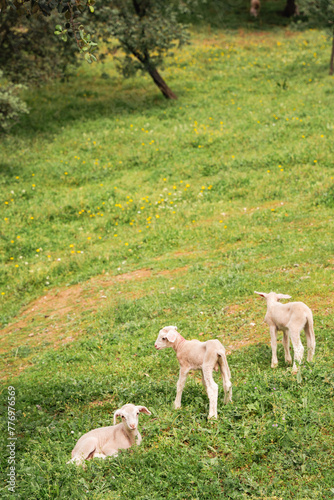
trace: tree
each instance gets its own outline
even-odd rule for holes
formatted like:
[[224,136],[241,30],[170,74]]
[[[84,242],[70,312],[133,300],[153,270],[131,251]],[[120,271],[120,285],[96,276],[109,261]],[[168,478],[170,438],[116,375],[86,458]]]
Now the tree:
[[148,73],[165,97],[171,99],[177,99],[175,94],[164,81],[157,68],[161,66],[167,53],[187,42],[188,34],[183,25],[178,22],[178,2],[167,2],[163,0],[113,0],[107,1],[97,0],[96,9],[92,15],[94,19],[90,26],[93,30],[93,23],[98,34],[103,37],[104,41],[110,44],[110,36],[117,40],[118,46],[124,53],[124,57],[117,58],[119,68],[125,77],[133,76],[138,70]]
[[179,47],[188,40],[188,33],[182,24],[177,20],[180,9],[185,10],[189,0],[175,0],[171,1],[159,0],[48,0],[0,0],[0,11],[10,4],[20,14],[31,16],[38,14],[49,16],[56,10],[63,18],[64,23],[57,25],[55,33],[65,41],[69,38],[73,38],[80,50],[85,53],[85,58],[89,63],[96,59],[94,52],[98,46],[93,40],[89,31],[95,32],[98,37],[102,37],[105,42],[110,42],[110,37],[117,39],[119,44],[124,53],[124,57],[118,58],[119,68],[125,77],[131,76],[140,70],[148,73],[166,98],[173,99],[178,98],[163,79],[157,68],[161,66],[166,55],[171,49]]
[[306,15],[308,20],[308,24],[312,26],[321,26],[327,28],[331,32],[332,40],[332,45],[330,61],[330,69],[329,74],[332,75],[334,74],[334,0],[300,0],[299,4],[301,12]]
[[296,15],[299,15],[299,8],[295,0],[287,0],[286,3],[285,7],[282,14],[286,17],[292,17]]

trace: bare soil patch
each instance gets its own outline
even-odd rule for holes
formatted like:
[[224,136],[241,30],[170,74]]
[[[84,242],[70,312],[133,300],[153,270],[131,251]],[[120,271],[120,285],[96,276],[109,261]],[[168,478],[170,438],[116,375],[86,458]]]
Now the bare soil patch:
[[158,276],[172,276],[178,274],[185,274],[188,270],[188,266],[183,266],[183,267],[171,270],[166,269],[157,273]]
[[[43,350],[50,348],[57,348],[73,341],[84,332],[84,316],[87,312],[93,315],[100,309],[105,307],[106,299],[112,300],[113,296],[111,292],[115,286],[115,296],[134,300],[143,296],[147,292],[129,289],[118,290],[119,285],[148,279],[157,276],[170,277],[187,272],[187,266],[184,267],[153,273],[151,269],[141,269],[113,276],[100,275],[80,284],[50,290],[44,295],[33,301],[20,312],[16,321],[8,325],[0,331],[0,354],[7,356],[12,352],[11,360],[2,367],[2,379],[15,374],[24,369],[31,363],[31,359],[36,353],[36,349]],[[23,346],[32,352],[23,358],[17,357],[18,349]]]
[[151,269],[142,269],[105,279],[101,276],[92,278],[87,282],[80,284],[54,290],[50,290],[48,293],[34,301],[20,313],[18,321],[7,326],[0,333],[0,338],[5,335],[24,328],[38,319],[47,318],[58,320],[70,313],[79,313],[84,310],[94,311],[101,306],[101,298],[107,298],[100,294],[106,289],[117,283],[122,283],[133,280],[138,280],[151,277]]

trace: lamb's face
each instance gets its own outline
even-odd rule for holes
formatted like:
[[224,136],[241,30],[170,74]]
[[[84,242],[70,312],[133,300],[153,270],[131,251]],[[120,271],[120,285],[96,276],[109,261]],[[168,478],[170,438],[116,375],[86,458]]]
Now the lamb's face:
[[160,330],[159,334],[155,343],[155,348],[159,350],[165,348],[169,347],[173,347],[173,345],[178,335],[177,328],[178,327],[172,326],[167,326]]
[[137,407],[133,405],[124,405],[122,408],[122,412],[121,416],[123,424],[124,424],[131,430],[137,429],[138,425],[138,421],[139,411],[138,407]]
[[122,418],[123,425],[124,425],[130,430],[137,429],[138,425],[138,419],[139,413],[145,413],[149,415],[152,413],[144,406],[138,406],[131,404],[125,404],[121,409],[117,410],[114,414],[114,425],[116,422],[116,417],[119,416]]

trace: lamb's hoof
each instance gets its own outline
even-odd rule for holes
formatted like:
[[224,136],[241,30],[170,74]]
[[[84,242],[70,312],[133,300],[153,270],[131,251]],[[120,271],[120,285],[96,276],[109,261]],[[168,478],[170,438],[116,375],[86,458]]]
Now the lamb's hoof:
[[210,415],[208,416],[208,420],[213,419],[217,420],[218,416],[217,414],[215,415]]
[[181,403],[180,405],[176,404],[174,404],[174,408],[176,409],[180,409],[181,407]]
[[84,462],[85,461],[74,459],[69,460],[66,464],[73,464],[73,465],[85,467]]
[[298,371],[298,368],[297,367],[293,367],[292,370],[292,372],[290,372],[294,375],[297,375]]
[[274,363],[276,364],[272,363],[271,366],[272,369],[275,369],[278,365],[278,363]]

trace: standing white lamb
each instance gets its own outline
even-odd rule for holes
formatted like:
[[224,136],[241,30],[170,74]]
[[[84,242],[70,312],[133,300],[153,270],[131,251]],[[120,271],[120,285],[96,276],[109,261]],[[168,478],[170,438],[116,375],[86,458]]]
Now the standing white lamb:
[[[117,456],[118,449],[127,449],[135,444],[139,445],[142,440],[141,436],[137,428],[138,424],[138,417],[139,413],[145,413],[151,416],[151,412],[144,406],[136,406],[132,404],[126,404],[114,412],[114,425],[112,426],[98,428],[90,431],[82,436],[77,442],[72,452],[72,459],[68,463],[75,463],[79,466],[84,460],[96,457],[105,459],[108,456]],[[116,425],[117,415],[122,417],[122,423]]]
[[315,338],[313,326],[313,316],[310,308],[302,302],[292,302],[284,304],[279,303],[279,299],[290,299],[291,296],[283,294],[254,292],[265,298],[267,302],[267,310],[265,320],[270,329],[272,353],[271,367],[274,368],[278,365],[277,354],[277,331],[283,331],[283,343],[285,354],[285,361],[290,364],[292,362],[289,343],[291,338],[294,351],[294,356],[293,373],[297,373],[296,361],[301,362],[303,357],[304,349],[300,339],[300,332],[304,329],[306,335],[308,352],[307,361],[311,362],[315,351]]
[[232,385],[230,379],[230,370],[227,361],[224,347],[219,340],[209,340],[205,342],[201,342],[197,340],[187,340],[177,331],[177,327],[173,326],[168,326],[160,330],[158,337],[155,343],[155,348],[159,350],[165,348],[170,347],[174,349],[180,366],[179,378],[177,384],[177,393],[174,405],[176,409],[181,407],[181,398],[187,375],[191,369],[202,371],[202,381],[208,395],[210,404],[208,418],[217,418],[218,385],[215,383],[212,374],[214,368],[217,372],[219,365],[221,372],[225,396],[224,401],[225,404],[232,400]]

